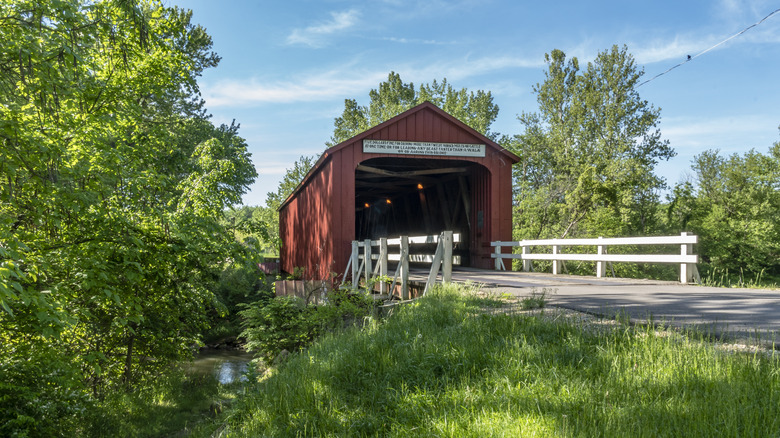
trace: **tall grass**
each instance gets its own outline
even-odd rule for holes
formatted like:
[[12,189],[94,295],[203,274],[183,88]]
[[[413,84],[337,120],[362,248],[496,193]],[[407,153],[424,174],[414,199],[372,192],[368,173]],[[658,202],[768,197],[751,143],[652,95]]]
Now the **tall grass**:
[[727,269],[714,268],[704,265],[702,268],[704,272],[701,283],[705,286],[734,288],[732,287],[745,288],[779,289],[776,278],[767,275],[763,269],[759,272],[745,273],[741,268],[739,272],[731,272]]
[[363,329],[327,336],[306,351],[296,355],[269,377],[248,387],[220,429],[223,436],[663,436],[776,436],[780,428],[780,368],[775,352],[747,354],[728,352],[694,337],[647,328],[624,326],[605,328],[549,320],[541,316],[483,314],[480,299],[449,286],[404,307],[384,322],[374,322]]

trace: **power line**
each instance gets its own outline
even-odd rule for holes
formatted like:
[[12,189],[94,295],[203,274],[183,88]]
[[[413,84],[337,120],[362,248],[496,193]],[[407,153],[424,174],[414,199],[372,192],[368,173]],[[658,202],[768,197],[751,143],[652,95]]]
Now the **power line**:
[[639,84],[637,87],[639,87],[654,80],[659,77],[668,73],[676,68],[681,66],[727,42],[739,36],[754,27],[758,26],[766,20],[780,11],[780,9],[777,9],[769,14],[759,21],[749,26],[737,33],[693,56],[688,55],[686,60],[677,64],[663,72],[658,74],[651,78]]

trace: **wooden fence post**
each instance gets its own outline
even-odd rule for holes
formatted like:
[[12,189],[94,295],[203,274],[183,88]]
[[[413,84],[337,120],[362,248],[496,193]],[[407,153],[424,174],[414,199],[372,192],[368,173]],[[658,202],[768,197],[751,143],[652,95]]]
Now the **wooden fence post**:
[[442,267],[443,283],[450,283],[452,280],[452,270],[453,248],[453,231],[444,231],[442,235],[444,246],[444,257],[442,263]]
[[364,239],[364,273],[366,284],[366,291],[370,293],[372,292],[368,290],[372,276],[372,252],[371,239]]
[[409,275],[409,236],[401,236],[400,261],[401,277],[401,296],[402,300],[409,300],[409,291],[408,287]]
[[380,282],[380,294],[384,294],[387,290],[387,285],[384,279],[388,274],[388,259],[387,238],[380,238],[380,251],[379,258],[380,270],[379,275],[383,278]]
[[495,259],[494,266],[495,264],[495,270],[501,270],[502,264],[502,260],[500,256],[502,252],[500,244],[501,244],[501,241],[496,241],[497,244],[494,251],[497,256]]
[[357,284],[359,280],[358,274],[359,264],[359,252],[358,241],[352,241],[352,248],[351,261],[352,273],[351,271],[352,279],[352,289],[353,291],[357,290]]
[[[558,274],[559,262],[558,260],[553,259],[552,262],[552,272],[553,276]],[[558,249],[559,249],[558,245],[553,245],[552,248],[552,252],[553,256],[558,254]]]
[[[606,266],[606,262],[602,261],[597,261],[596,264],[596,268],[597,278],[601,278],[603,277]],[[599,255],[603,255],[604,253],[604,246],[600,244],[597,247],[597,254]],[[597,239],[601,240],[604,238],[600,235]]]
[[[692,283],[694,278],[694,271],[696,268],[696,264],[690,264],[682,263],[680,266],[680,280],[682,284]],[[693,249],[691,244],[681,244],[681,255],[693,255]],[[682,232],[680,236],[685,237],[689,234],[686,232]]]
[[[523,269],[524,272],[530,272],[531,270],[532,264],[531,266],[532,261],[530,260],[526,260],[524,256],[522,259]],[[521,248],[521,252],[523,256],[529,254],[529,250],[528,246],[522,245]]]

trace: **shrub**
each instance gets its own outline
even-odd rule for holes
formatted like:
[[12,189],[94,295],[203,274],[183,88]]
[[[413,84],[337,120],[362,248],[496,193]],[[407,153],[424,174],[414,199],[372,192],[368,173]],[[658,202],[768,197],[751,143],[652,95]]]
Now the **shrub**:
[[243,320],[244,329],[240,336],[247,340],[246,347],[248,351],[257,352],[266,360],[270,360],[283,350],[296,351],[307,345],[314,337],[313,328],[307,314],[311,310],[298,297],[281,296],[272,299],[267,302],[260,301],[245,305],[245,309],[239,312]]
[[329,292],[325,305],[307,305],[300,298],[288,296],[280,296],[267,301],[258,301],[248,305],[239,313],[243,321],[242,325],[244,329],[240,336],[246,339],[248,351],[257,352],[267,362],[284,350],[291,352],[303,349],[324,332],[341,329],[360,321],[373,311],[373,300],[366,295],[342,290]]

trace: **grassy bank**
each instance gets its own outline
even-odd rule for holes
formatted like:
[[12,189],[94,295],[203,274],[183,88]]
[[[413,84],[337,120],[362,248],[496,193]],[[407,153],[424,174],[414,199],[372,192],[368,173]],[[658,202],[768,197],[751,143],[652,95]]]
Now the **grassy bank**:
[[491,303],[451,287],[399,309],[387,320],[338,335],[327,336],[303,353],[291,356],[290,360],[264,380],[246,387],[245,395],[235,402],[234,409],[205,433],[220,428],[223,436],[725,436],[768,436],[780,430],[780,372],[778,357],[772,353],[735,353],[689,336],[621,325],[605,328],[555,321],[539,316],[485,315],[479,308]]

